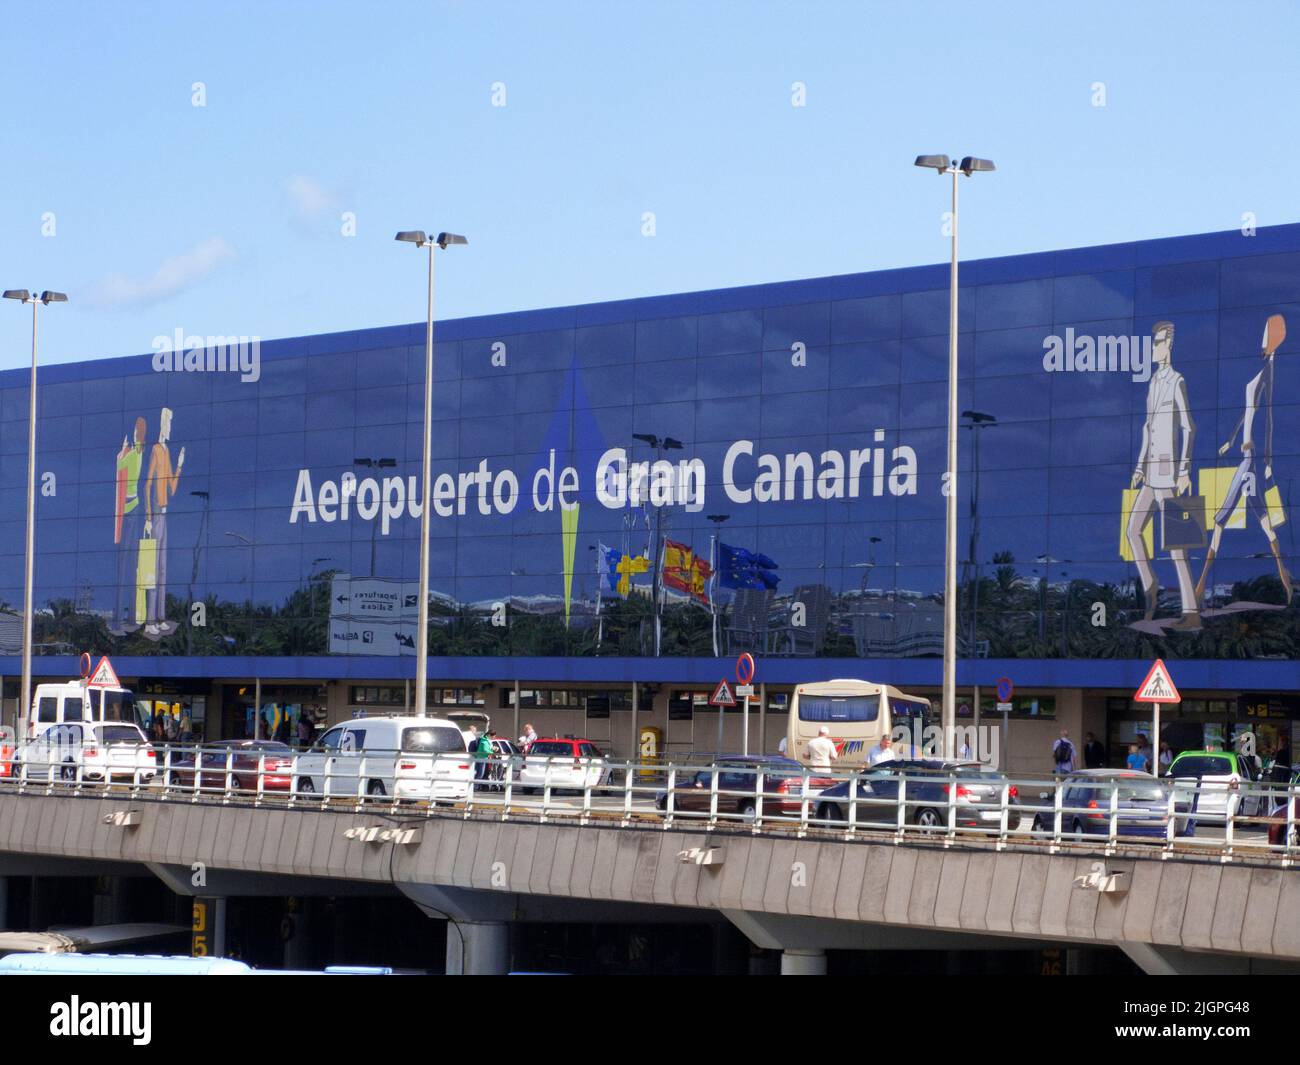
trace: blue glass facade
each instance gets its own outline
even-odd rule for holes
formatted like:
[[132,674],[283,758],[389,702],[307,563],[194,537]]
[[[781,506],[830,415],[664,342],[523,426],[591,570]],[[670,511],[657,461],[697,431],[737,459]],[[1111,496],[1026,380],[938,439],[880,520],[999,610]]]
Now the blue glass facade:
[[[933,684],[941,642],[948,303],[946,267],[929,267],[444,322],[435,328],[431,677],[716,680],[719,656],[755,650],[770,681],[868,674]],[[961,431],[958,488],[963,681],[984,680],[1012,659],[1018,680],[1047,684],[1135,684],[1153,656],[1186,660],[1180,677],[1205,686],[1296,688],[1297,619],[1283,580],[1294,563],[1292,505],[1300,426],[1295,337],[1261,357],[1264,323],[1275,314],[1300,331],[1300,225],[964,263],[961,274],[960,407],[997,420]],[[167,675],[401,678],[413,663],[424,354],[423,324],[261,343],[258,381],[229,370],[159,370],[150,355],[44,368],[38,396],[37,672],[64,672],[80,650],[108,653],[128,672]],[[24,372],[0,374],[0,601],[20,609],[28,399]],[[729,588],[706,574],[714,537],[772,561],[776,588]],[[658,546],[674,550],[662,600],[656,661],[651,566],[635,564]],[[1148,572],[1135,563],[1129,516],[1146,505]],[[1157,361],[1169,333],[1182,391]],[[1213,566],[1204,568],[1218,513],[1228,501]],[[639,434],[681,443],[660,456]],[[1164,507],[1192,513],[1175,529]],[[1186,578],[1171,554],[1185,542]]]

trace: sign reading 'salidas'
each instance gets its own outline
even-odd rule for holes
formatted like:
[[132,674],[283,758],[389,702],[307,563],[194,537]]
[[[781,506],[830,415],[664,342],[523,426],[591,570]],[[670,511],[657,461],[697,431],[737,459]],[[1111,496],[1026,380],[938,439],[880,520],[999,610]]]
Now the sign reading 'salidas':
[[[917,494],[917,456],[912,447],[902,444],[887,449],[884,429],[873,433],[872,446],[855,449],[756,455],[753,440],[738,440],[729,447],[722,461],[721,481],[729,501],[742,505],[819,499],[830,500]],[[289,522],[349,521],[353,513],[364,522],[378,519],[386,536],[394,519],[422,516],[418,475],[358,479],[351,471],[315,483],[310,469],[299,469]],[[593,472],[596,499],[608,509],[653,506],[681,506],[694,513],[704,509],[708,470],[700,458],[631,462],[624,447],[612,447],[601,454]],[[484,458],[475,470],[435,475],[430,494],[434,515],[445,518],[463,515],[471,508],[481,515],[511,514],[525,497],[519,477],[509,468],[493,470]],[[583,486],[577,467],[558,464],[553,448],[547,462],[532,472],[527,499],[535,511],[569,510],[578,505]]]
[[387,657],[414,654],[419,596],[417,583],[379,578],[356,578],[343,574],[332,577],[330,592],[330,653],[380,656]]

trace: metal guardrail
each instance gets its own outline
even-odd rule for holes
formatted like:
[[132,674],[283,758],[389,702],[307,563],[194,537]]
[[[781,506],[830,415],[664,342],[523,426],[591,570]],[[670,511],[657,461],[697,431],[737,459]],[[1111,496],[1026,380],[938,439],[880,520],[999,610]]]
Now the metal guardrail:
[[[1051,854],[1088,842],[1110,854],[1123,845],[1158,847],[1162,857],[1187,853],[1216,856],[1227,863],[1245,855],[1277,857],[1285,867],[1300,859],[1300,785],[1204,783],[1194,779],[1163,780],[1163,804],[1136,811],[1120,798],[1132,778],[1070,783],[1090,796],[1084,805],[1067,805],[1064,777],[1012,778],[989,770],[983,778],[954,770],[894,774],[895,785],[878,792],[866,774],[804,769],[799,772],[710,761],[649,763],[516,755],[479,759],[465,752],[430,754],[373,750],[245,755],[223,744],[138,748],[134,766],[113,765],[37,741],[0,750],[0,788],[27,794],[83,794],[118,788],[164,801],[234,803],[302,808],[324,807],[537,821],[611,819],[623,825],[846,839],[891,837],[895,842],[926,840],[947,846],[979,840],[1001,849],[1013,843],[1042,842]],[[722,787],[723,774],[742,786]],[[845,784],[842,796],[824,793]],[[1269,843],[1269,827],[1282,841]]]

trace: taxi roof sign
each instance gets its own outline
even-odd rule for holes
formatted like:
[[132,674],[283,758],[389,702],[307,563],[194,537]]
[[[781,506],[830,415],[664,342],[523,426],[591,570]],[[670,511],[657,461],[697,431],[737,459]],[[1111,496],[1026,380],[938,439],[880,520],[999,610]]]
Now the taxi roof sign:
[[104,688],[121,688],[120,682],[107,656],[103,656],[93,672],[87,681],[88,686]]
[[1165,704],[1175,704],[1181,702],[1181,697],[1174,684],[1167,668],[1161,659],[1157,659],[1133,698],[1137,702]]
[[736,707],[737,702],[725,677],[719,682],[708,702],[709,705],[717,707]]

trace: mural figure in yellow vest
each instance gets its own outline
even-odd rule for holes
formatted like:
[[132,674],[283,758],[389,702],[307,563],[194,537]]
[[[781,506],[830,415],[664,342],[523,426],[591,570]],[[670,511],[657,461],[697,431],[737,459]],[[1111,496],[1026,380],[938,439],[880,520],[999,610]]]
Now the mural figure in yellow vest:
[[[1198,604],[1201,600],[1212,564],[1217,554],[1226,523],[1244,499],[1247,508],[1259,523],[1271,549],[1288,604],[1293,598],[1293,580],[1283,561],[1277,536],[1264,498],[1266,489],[1256,474],[1256,456],[1261,442],[1263,451],[1263,481],[1274,481],[1273,460],[1273,409],[1275,352],[1285,339],[1286,329],[1284,317],[1276,314],[1269,317],[1265,325],[1261,346],[1262,367],[1246,384],[1244,410],[1229,439],[1218,451],[1219,456],[1226,454],[1241,433],[1241,459],[1220,507],[1215,515],[1212,537],[1196,592]],[[1259,424],[1256,416],[1263,413],[1263,426]]]
[[172,410],[164,407],[161,411],[158,441],[151,448],[145,489],[146,505],[145,537],[154,541],[155,563],[152,586],[146,592],[146,615],[145,636],[155,640],[174,631],[177,625],[166,618],[167,541],[167,515],[169,503],[176,493],[185,457],[185,448],[181,449],[174,468],[168,443],[171,436]]
[[144,508],[139,498],[139,484],[147,429],[144,417],[135,419],[132,439],[123,438],[121,449],[116,457],[115,496],[115,543],[117,547],[117,579],[113,618],[108,630],[116,635],[124,635],[140,628],[135,617],[136,568],[142,529]]
[[[1131,511],[1126,533],[1143,589],[1146,619],[1151,621],[1157,608],[1159,585],[1143,537],[1144,528],[1171,498],[1191,492],[1190,466],[1196,427],[1190,415],[1185,379],[1171,365],[1174,324],[1161,320],[1152,329],[1152,357],[1158,369],[1150,378],[1140,452],[1130,487],[1140,490]],[[1169,628],[1176,631],[1195,631],[1203,627],[1185,548],[1170,549],[1179,584],[1182,618]]]

